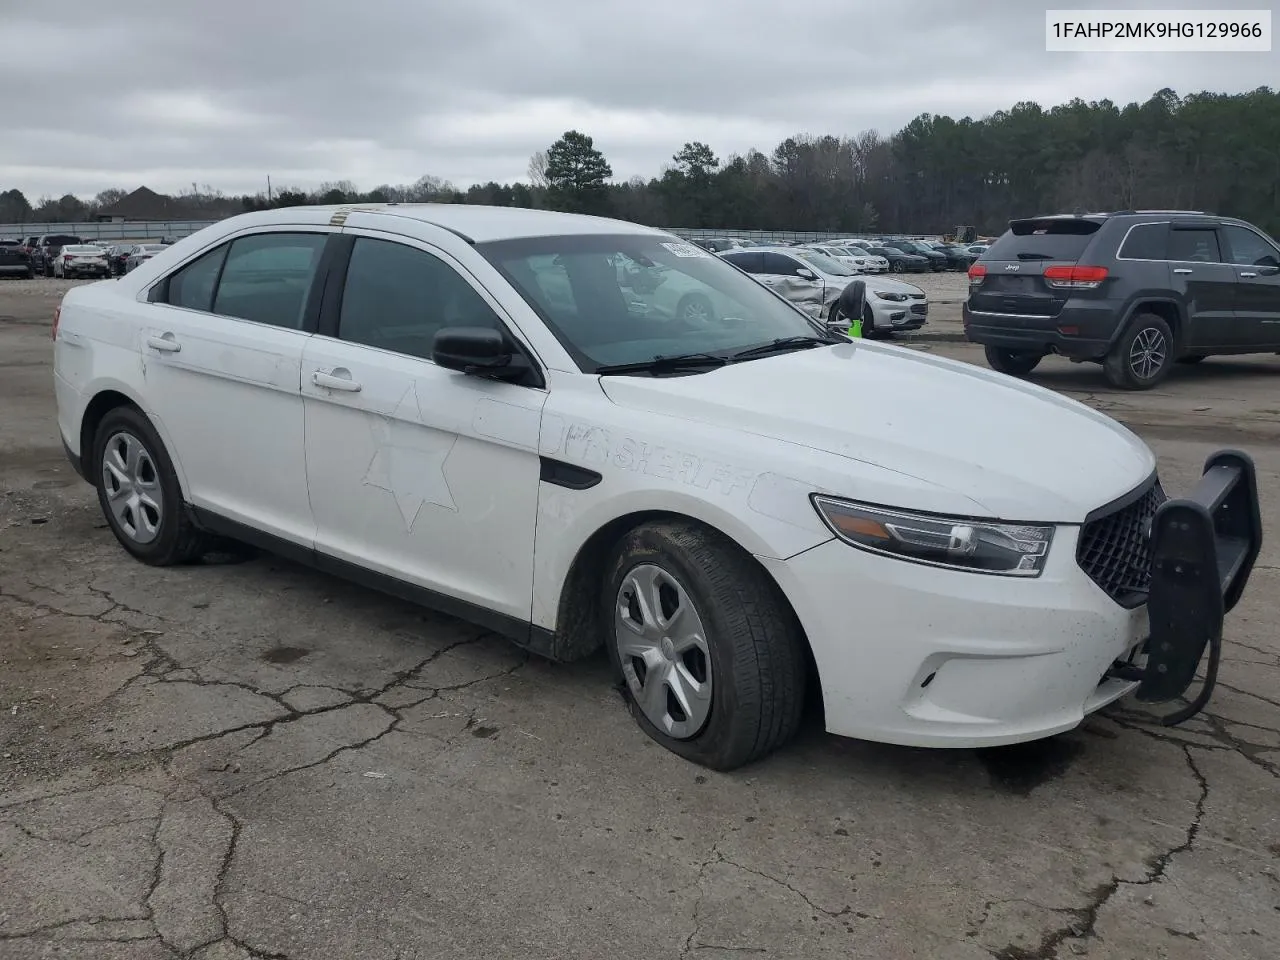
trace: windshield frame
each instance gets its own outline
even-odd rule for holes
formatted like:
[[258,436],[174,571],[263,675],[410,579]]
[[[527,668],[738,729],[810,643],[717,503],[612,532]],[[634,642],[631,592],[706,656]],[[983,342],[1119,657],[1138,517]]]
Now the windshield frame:
[[[529,296],[505,264],[504,260],[571,253],[578,247],[582,253],[602,252],[602,248],[614,248],[609,252],[626,254],[627,246],[639,243],[688,243],[678,236],[656,233],[637,233],[560,234],[515,238],[475,243],[472,247],[503,279],[520,302],[533,311],[583,374],[594,376],[598,368],[615,366],[618,362],[599,360],[587,354],[534,297]],[[758,293],[799,319],[803,325],[792,331],[774,331],[775,335],[719,349],[725,356],[784,337],[811,335],[839,342],[825,322],[811,315],[748,272],[715,253],[701,250],[707,260],[716,261],[741,276],[753,294]],[[634,358],[640,362],[654,359],[652,355]],[[718,351],[695,350],[690,352],[714,354]],[[732,298],[731,294],[716,291]]]

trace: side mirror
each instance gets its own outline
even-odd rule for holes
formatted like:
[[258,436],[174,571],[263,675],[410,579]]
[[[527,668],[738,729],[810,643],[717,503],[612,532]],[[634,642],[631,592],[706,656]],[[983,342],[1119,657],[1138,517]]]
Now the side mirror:
[[482,327],[449,327],[440,329],[434,336],[432,347],[432,360],[441,367],[470,374],[477,374],[509,367],[512,363],[512,351],[504,335],[498,330]]
[[798,268],[796,272],[799,277],[810,280],[816,279],[815,273],[805,268]]

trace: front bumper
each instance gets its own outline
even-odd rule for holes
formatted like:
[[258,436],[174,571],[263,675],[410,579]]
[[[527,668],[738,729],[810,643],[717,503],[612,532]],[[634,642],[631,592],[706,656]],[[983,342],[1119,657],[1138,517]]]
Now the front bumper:
[[785,561],[762,559],[790,600],[808,636],[819,673],[828,731],[840,735],[913,746],[972,748],[1034,740],[1075,728],[1088,714],[1133,691],[1151,702],[1170,702],[1189,688],[1206,643],[1212,646],[1207,685],[1210,690],[1223,617],[1244,590],[1262,540],[1253,467],[1244,455],[1227,453],[1212,459],[1199,489],[1189,499],[1169,501],[1158,510],[1153,528],[1150,604],[1126,610],[1085,575],[1075,559],[1080,527],[1059,527],[1044,574],[1028,580],[960,572],[878,557],[834,539]]

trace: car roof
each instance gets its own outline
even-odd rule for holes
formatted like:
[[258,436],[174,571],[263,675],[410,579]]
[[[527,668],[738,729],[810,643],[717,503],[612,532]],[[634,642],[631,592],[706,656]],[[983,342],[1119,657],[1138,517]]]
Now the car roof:
[[[378,216],[411,219],[441,227],[476,243],[513,239],[565,235],[614,234],[665,235],[665,231],[609,218],[525,208],[458,204],[423,203],[388,203],[384,204],[353,204],[300,208],[318,214],[330,213],[331,218],[356,212]],[[263,213],[279,214],[294,208],[280,208]]]

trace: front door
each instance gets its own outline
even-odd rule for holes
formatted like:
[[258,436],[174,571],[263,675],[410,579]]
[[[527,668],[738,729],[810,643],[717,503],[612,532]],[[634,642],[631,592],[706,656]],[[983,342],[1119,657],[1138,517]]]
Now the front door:
[[181,468],[191,504],[226,518],[309,547],[315,530],[307,502],[300,375],[309,307],[315,299],[321,256],[330,233],[294,230],[249,234],[230,240],[182,267],[161,284],[140,331],[139,347],[153,416]]
[[320,553],[508,617],[528,621],[531,616],[534,536],[539,482],[538,432],[546,393],[540,389],[472,377],[436,366],[430,359],[434,333],[445,326],[502,327],[496,306],[446,253],[421,242],[375,232],[347,230],[354,235],[341,298],[327,298],[321,330],[306,346],[302,367],[308,490],[317,525],[316,548]]

